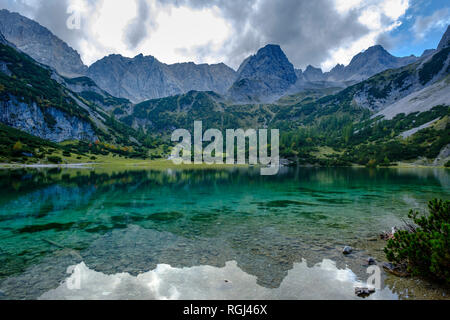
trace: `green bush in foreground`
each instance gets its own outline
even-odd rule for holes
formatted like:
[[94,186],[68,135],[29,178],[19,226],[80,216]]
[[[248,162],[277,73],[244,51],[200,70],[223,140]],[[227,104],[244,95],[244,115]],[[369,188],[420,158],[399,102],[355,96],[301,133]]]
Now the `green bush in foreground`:
[[393,239],[389,240],[387,246],[384,250],[389,261],[396,263],[406,263],[408,266],[408,270],[412,275],[428,277],[450,284],[450,202],[436,199],[429,203],[429,215],[421,215],[417,212],[410,210],[409,217],[417,226],[409,226],[409,230],[403,230],[396,232]]

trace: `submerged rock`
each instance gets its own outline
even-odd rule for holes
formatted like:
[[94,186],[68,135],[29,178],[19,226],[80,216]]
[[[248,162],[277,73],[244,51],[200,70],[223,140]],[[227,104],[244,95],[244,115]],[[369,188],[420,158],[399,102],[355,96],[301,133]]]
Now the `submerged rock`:
[[375,288],[360,287],[356,287],[358,288],[355,288],[355,294],[359,297],[364,298],[368,297],[376,291]]
[[353,248],[349,246],[345,246],[347,247],[344,247],[343,252],[344,255],[348,255],[352,253],[353,252]]

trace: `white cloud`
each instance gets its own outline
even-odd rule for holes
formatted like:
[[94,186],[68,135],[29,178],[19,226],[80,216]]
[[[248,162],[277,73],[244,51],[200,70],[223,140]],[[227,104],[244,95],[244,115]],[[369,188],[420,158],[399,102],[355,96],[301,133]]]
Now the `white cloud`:
[[90,46],[89,43],[85,43],[83,49],[80,53],[85,63],[89,64],[102,57],[107,54],[114,53],[120,53],[129,54],[127,47],[121,36],[129,21],[135,17],[136,13],[136,3],[133,1],[129,1],[125,2],[120,0],[109,0],[101,2],[102,4],[95,13],[90,12],[89,15],[95,14],[96,18],[95,20],[89,19],[92,24],[87,26],[92,36],[100,46]]
[[360,7],[363,2],[363,0],[335,0],[335,6],[338,12],[342,14],[345,14],[349,12],[351,10]]
[[350,11],[355,11],[359,12],[359,16],[358,21],[369,29],[368,33],[351,43],[331,50],[330,58],[323,62],[321,66],[325,70],[329,70],[339,63],[344,65],[348,64],[355,55],[371,46],[376,45],[379,37],[393,30],[401,25],[401,19],[405,14],[410,5],[409,0],[371,0],[365,1],[351,0],[346,4],[347,0],[335,0],[337,10],[342,14],[346,14]]
[[[134,56],[141,53],[154,56],[165,63],[187,61],[215,63],[224,61],[235,68],[247,56],[254,53],[259,47],[269,43],[279,43],[296,67],[304,68],[308,64],[320,65],[327,71],[338,63],[347,64],[354,55],[377,43],[379,38],[399,26],[410,4],[410,0],[282,0],[278,1],[266,0],[137,0],[130,1],[118,0],[0,0],[0,6],[12,9],[35,19],[79,51],[84,62],[88,65],[108,54],[117,53],[127,56]],[[77,31],[69,30],[63,27],[67,18],[66,7],[75,3],[84,8],[81,30]],[[416,30],[425,30],[431,26],[424,17]]]
[[224,57],[198,57],[190,48],[206,45],[216,47],[221,47],[226,39],[230,36],[230,28],[226,21],[218,15],[214,8],[206,9],[199,9],[195,10],[187,7],[181,7],[177,8],[173,8],[169,11],[162,11],[158,16],[156,21],[158,28],[151,35],[139,48],[144,54],[150,54],[155,56],[162,61],[168,63],[173,63],[185,61],[193,61],[198,63],[207,62],[222,62]]
[[398,19],[403,16],[406,12],[410,5],[409,0],[383,0],[381,6],[381,10],[383,14],[390,18],[394,21]]
[[[88,13],[97,17],[93,23],[88,27],[96,41],[95,47],[83,41],[79,46],[83,60],[86,64],[90,64],[108,54],[117,53],[127,56],[134,56],[140,53],[154,56],[163,62],[170,63],[188,61],[201,62],[195,54],[187,54],[191,51],[181,49],[210,44],[214,46],[220,46],[229,37],[230,28],[226,21],[219,16],[215,8],[196,9],[185,6],[179,7],[164,7],[154,0],[147,0],[148,19],[137,24],[136,28],[147,28],[141,35],[143,39],[133,39],[134,45],[130,45],[130,40],[127,35],[130,23],[137,23],[136,16],[140,16],[144,13],[139,12],[136,1],[108,0],[102,2],[95,13]],[[207,62],[219,62],[218,57],[204,57]]]
[[415,34],[415,35],[418,40],[422,39],[430,32],[434,29],[445,28],[450,22],[450,8],[446,8],[436,11],[430,16],[418,16],[412,28]]
[[[231,28],[228,22],[220,14],[216,6],[192,6],[188,3],[177,5],[178,1],[144,0],[0,0],[0,7],[17,12],[37,21],[62,39],[79,52],[84,63],[89,65],[106,55],[115,53],[133,57],[141,53],[154,56],[161,61],[169,63],[191,61],[199,63],[204,62],[223,62],[225,57],[217,55],[207,55],[199,56],[193,48],[210,45],[214,51],[218,52],[220,47],[224,47],[224,41],[231,36]],[[81,30],[69,30],[66,26],[66,21],[69,16],[66,10],[70,7],[80,8],[81,20]]]

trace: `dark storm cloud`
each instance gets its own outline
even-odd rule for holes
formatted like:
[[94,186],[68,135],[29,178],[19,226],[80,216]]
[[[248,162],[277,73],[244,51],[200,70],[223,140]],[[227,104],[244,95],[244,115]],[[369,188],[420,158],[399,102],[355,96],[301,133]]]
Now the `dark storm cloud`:
[[318,65],[329,57],[329,50],[352,42],[370,31],[358,22],[358,13],[354,11],[345,16],[337,13],[331,0],[318,0],[312,1],[286,0],[279,2],[264,0],[258,8],[258,13],[252,19],[253,30],[259,30],[253,33],[255,37],[261,37],[261,42],[277,42],[283,47],[287,54],[295,65],[304,66],[308,64]]
[[[223,54],[231,65],[236,66],[244,59],[262,46],[271,43],[281,45],[292,62],[298,67],[304,67],[309,64],[319,65],[330,57],[330,51],[351,42],[370,32],[367,28],[358,22],[359,13],[356,9],[344,15],[339,14],[336,10],[332,0],[285,0],[281,1],[265,0],[251,0],[247,1],[237,0],[220,1],[216,0],[159,0],[163,5],[188,6],[194,8],[206,8],[216,6],[220,9],[220,14],[233,26],[233,35],[227,42],[223,49]],[[198,48],[204,56],[205,48]]]
[[102,1],[92,0],[86,0],[84,3],[86,7],[84,9],[80,14],[80,29],[69,29],[66,24],[70,15],[67,11],[70,6],[70,0],[41,0],[39,5],[36,10],[34,15],[34,19],[44,26],[51,30],[57,36],[72,45],[80,52],[81,44],[84,41],[98,47],[101,46],[92,35],[92,23],[96,21],[96,16]]
[[[368,33],[368,29],[358,22],[359,9],[355,9],[343,15],[336,11],[333,0],[179,0],[136,0],[138,4],[137,16],[129,22],[121,37],[130,49],[137,49],[143,40],[151,36],[152,32],[156,27],[152,22],[157,20],[158,10],[169,10],[174,7],[186,6],[195,9],[214,8],[232,28],[232,34],[219,51],[210,45],[198,46],[177,49],[177,52],[186,52],[193,53],[199,57],[214,57],[236,68],[248,56],[255,53],[260,47],[270,43],[279,44],[296,67],[304,68],[308,64],[318,66],[330,57],[331,51],[348,44]],[[38,0],[32,9],[23,1],[0,0],[0,6],[22,13],[28,12],[30,17],[47,27],[59,37],[71,44],[76,49],[81,51],[81,43],[85,41],[99,52],[105,51],[93,36],[91,25],[95,20],[103,0],[89,0],[88,14],[84,15],[80,30],[71,30],[66,28],[68,0]]]
[[[137,4],[137,16],[131,20],[125,29],[123,34],[125,42],[128,45],[129,49],[135,49],[142,41],[146,39],[148,35],[148,31],[149,23],[151,22],[149,8],[148,4],[146,0],[136,0]],[[155,25],[152,26],[155,27]]]
[[69,4],[68,0],[45,0],[40,2],[40,5],[36,9],[34,13],[34,20],[38,21],[42,25],[48,28],[60,38],[65,40],[66,42],[71,43],[77,42],[79,40],[82,30],[72,30],[67,28],[66,23],[69,15],[67,11]]

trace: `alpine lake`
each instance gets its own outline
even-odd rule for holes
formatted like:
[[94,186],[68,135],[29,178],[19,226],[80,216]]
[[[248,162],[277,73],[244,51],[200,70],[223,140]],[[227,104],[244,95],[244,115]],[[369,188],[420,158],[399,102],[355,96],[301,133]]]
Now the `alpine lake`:
[[[396,226],[402,226],[410,209],[426,212],[428,202],[434,198],[450,200],[450,170],[433,168],[282,168],[277,176],[261,176],[258,168],[164,169],[158,170],[134,168],[112,169],[86,168],[66,168],[0,169],[0,299],[269,299],[362,299],[355,295],[355,287],[364,286],[369,276],[367,259],[373,256],[381,270],[382,287],[366,299],[450,299],[449,290],[427,280],[415,278],[401,278],[385,273],[381,267],[386,260],[383,251],[385,243],[378,235]],[[354,250],[349,256],[342,253],[344,246],[351,246]]]

